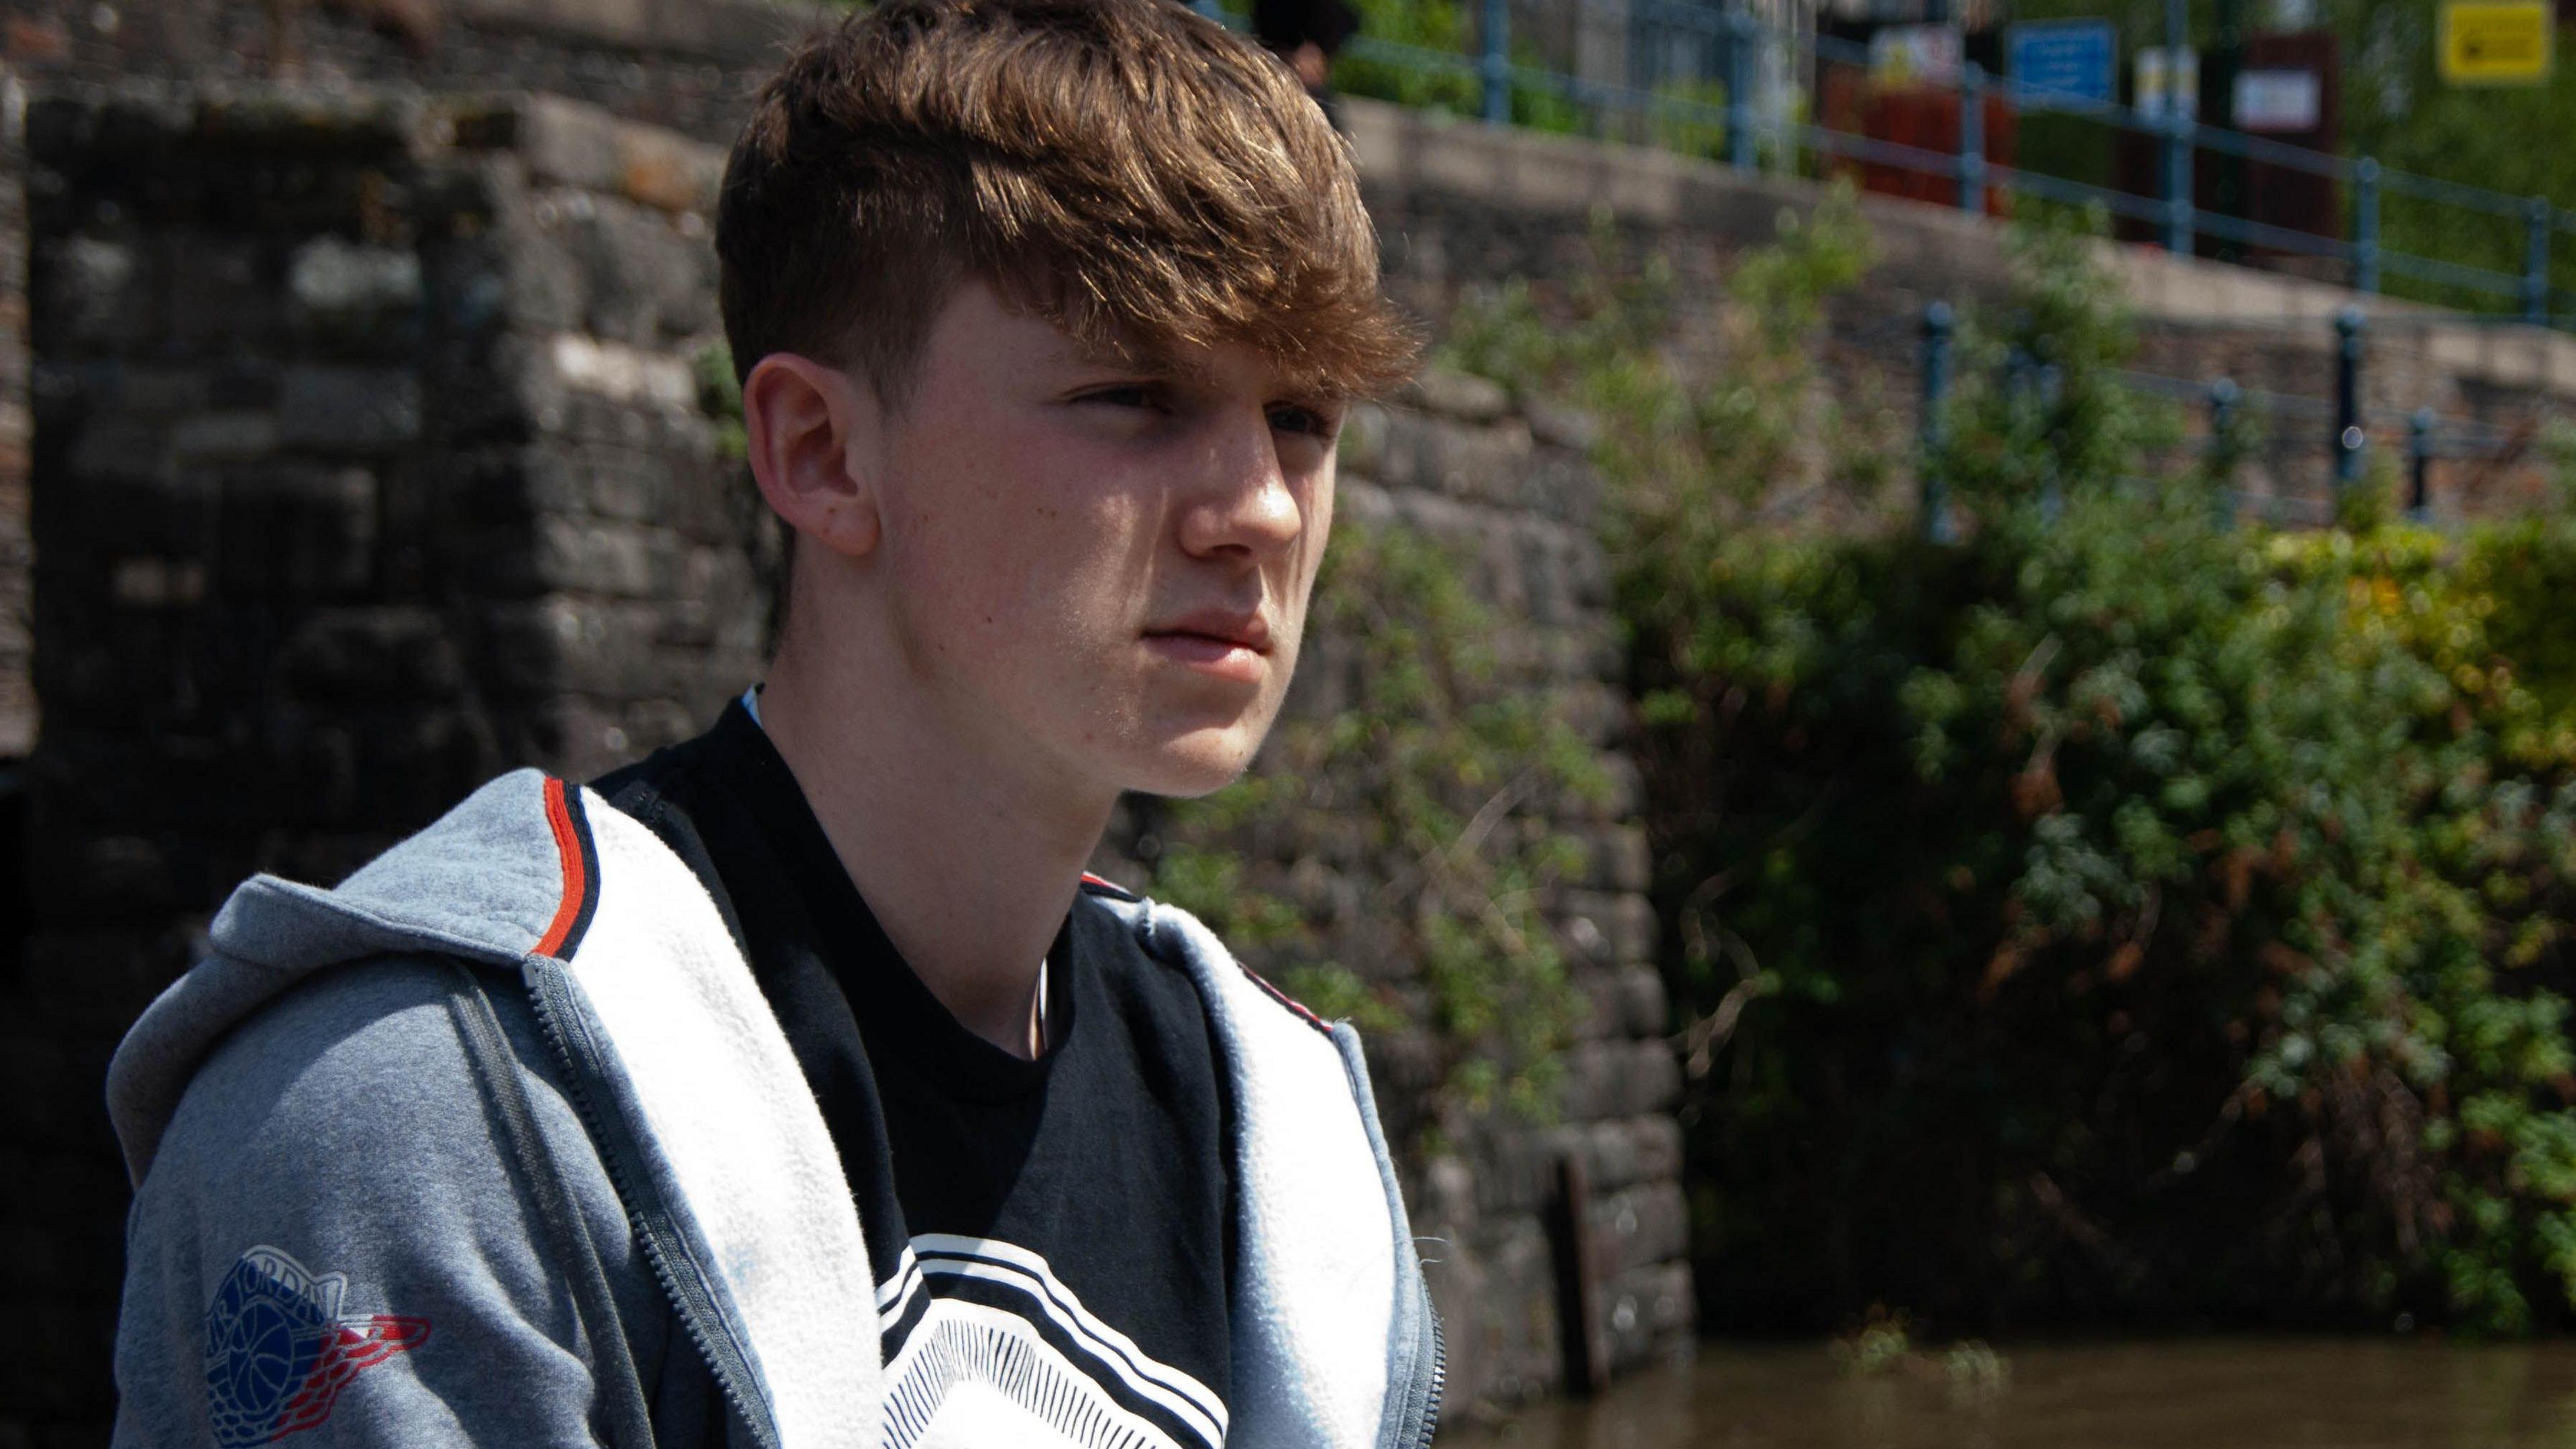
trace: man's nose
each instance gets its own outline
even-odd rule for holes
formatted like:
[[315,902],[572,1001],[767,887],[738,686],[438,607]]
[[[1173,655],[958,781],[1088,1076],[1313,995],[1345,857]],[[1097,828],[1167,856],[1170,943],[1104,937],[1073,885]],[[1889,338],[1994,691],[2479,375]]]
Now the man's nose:
[[1302,501],[1286,475],[1267,413],[1253,410],[1247,417],[1230,411],[1222,424],[1211,428],[1203,477],[1182,517],[1182,546],[1194,555],[1216,555],[1231,551],[1256,556],[1277,552],[1295,541],[1305,529]]

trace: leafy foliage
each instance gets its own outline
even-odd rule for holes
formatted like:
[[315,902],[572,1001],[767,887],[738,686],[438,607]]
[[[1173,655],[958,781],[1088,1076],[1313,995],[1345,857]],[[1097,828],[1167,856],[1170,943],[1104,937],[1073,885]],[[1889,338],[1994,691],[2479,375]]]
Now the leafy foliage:
[[[1364,1030],[1420,1032],[1435,1055],[1434,1103],[1425,1118],[1504,1107],[1535,1120],[1551,1113],[1566,1047],[1584,1006],[1544,908],[1552,887],[1581,869],[1580,849],[1542,823],[1546,809],[1607,790],[1608,782],[1584,740],[1540,698],[1517,688],[1493,650],[1497,622],[1465,581],[1466,560],[1440,540],[1401,520],[1359,521],[1339,521],[1307,627],[1319,651],[1343,652],[1305,665],[1344,673],[1350,703],[1325,715],[1284,719],[1248,778],[1210,798],[1171,806],[1153,887],[1158,895],[1199,914],[1241,951],[1276,966],[1283,986],[1326,1017],[1353,1017]],[[1257,882],[1244,859],[1263,857],[1262,831],[1294,830],[1298,822],[1339,822],[1337,860],[1308,840],[1288,881]],[[1293,879],[1335,867],[1371,877],[1368,899],[1338,903],[1329,888],[1297,897]],[[1366,940],[1371,958],[1347,964],[1335,958],[1334,941]]]
[[[1932,467],[1958,509],[1954,543],[1928,543],[1913,525],[1830,532],[1766,520],[1758,485],[1815,407],[1796,340],[1813,301],[1854,274],[1865,251],[1829,209],[1743,265],[1737,354],[1704,386],[1679,379],[1605,285],[1553,329],[1526,326],[1527,298],[1498,297],[1460,355],[1518,385],[1567,391],[1601,412],[1620,600],[1640,704],[1669,979],[1689,1013],[1694,1210],[1711,1327],[1828,1329],[1875,1302],[1901,1303],[1954,1329],[2048,1322],[2370,1322],[2394,1312],[2508,1333],[2567,1320],[2576,1286],[2576,1080],[2564,1024],[2572,959],[2563,936],[2576,837],[2567,665],[2549,589],[2576,561],[2576,523],[2565,516],[2494,525],[2451,540],[2352,510],[2348,528],[2294,536],[2224,525],[2210,468],[2177,459],[2175,421],[2115,385],[2128,331],[2070,236],[2026,237],[2016,303],[1978,322]],[[1842,460],[1848,486],[1873,492],[1887,470]]]

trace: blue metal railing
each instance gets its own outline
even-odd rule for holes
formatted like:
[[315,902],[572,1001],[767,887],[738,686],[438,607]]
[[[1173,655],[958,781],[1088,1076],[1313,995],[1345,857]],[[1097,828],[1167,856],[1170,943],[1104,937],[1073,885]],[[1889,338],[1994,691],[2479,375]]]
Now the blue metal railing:
[[[1623,26],[1633,62],[1626,83],[1583,77],[1529,63],[1514,54],[1508,0],[1461,0],[1474,8],[1474,34],[1463,51],[1432,49],[1361,34],[1343,54],[1401,72],[1446,77],[1475,89],[1477,113],[1493,124],[1510,122],[1516,97],[1546,98],[1610,118],[1702,128],[1716,158],[1749,169],[1766,153],[1792,166],[1806,156],[1880,166],[1955,183],[1959,206],[1981,210],[1990,191],[2105,210],[2151,227],[2168,250],[2187,254],[2201,237],[2339,262],[2354,289],[2376,293],[2389,277],[2499,304],[2509,319],[2543,325],[2576,325],[2576,293],[2553,286],[2549,271],[2558,233],[2576,237],[2576,214],[2540,197],[2522,197],[2385,167],[2373,158],[2341,156],[2079,95],[2049,91],[1963,65],[1954,83],[1960,99],[1957,147],[1945,152],[1831,128],[1811,119],[1760,116],[1753,103],[1755,65],[1764,45],[1778,39],[1744,10],[1673,0],[1633,0],[1616,7],[1575,1],[1574,20]],[[1989,160],[1982,125],[1989,96],[2015,114],[2045,111],[2156,139],[2158,194],[2149,196]],[[2295,170],[2343,185],[2349,200],[2337,234],[2323,234],[2199,207],[2192,194],[2197,159],[2202,153]],[[2521,267],[2514,271],[2397,250],[2385,240],[2382,215],[2391,197],[2516,224],[2522,230]],[[1793,37],[1823,66],[1868,66],[1867,47],[1828,36]],[[1695,60],[1675,74],[1661,64],[1676,53]]]
[[[2274,523],[2320,524],[2335,516],[2335,498],[2364,478],[2372,437],[2363,402],[2368,323],[2358,308],[2346,307],[2332,320],[2335,337],[2331,399],[2247,388],[2225,375],[2204,382],[2132,369],[2115,370],[2113,380],[2127,391],[2205,409],[2207,424],[2202,446],[2218,487],[2212,500],[2223,522],[2250,512]],[[1953,387],[1959,381],[1956,357],[1957,316],[1948,302],[1934,299],[1921,312],[1916,358],[1920,389],[1917,420],[1918,528],[1935,542],[1955,538],[1958,527],[1940,470]],[[2529,434],[2476,419],[2443,417],[2427,405],[2406,414],[2404,424],[2405,512],[2418,523],[2434,520],[2433,466],[2437,459],[2494,466],[2509,463],[2529,441]],[[2276,465],[2323,441],[2330,488],[2324,496],[2248,493],[2236,487],[2235,474],[2247,457],[2231,456],[2241,419],[2249,408],[2255,410],[2262,456]],[[2002,383],[2007,392],[2036,393],[2046,407],[2054,370],[2017,351],[2003,364]]]

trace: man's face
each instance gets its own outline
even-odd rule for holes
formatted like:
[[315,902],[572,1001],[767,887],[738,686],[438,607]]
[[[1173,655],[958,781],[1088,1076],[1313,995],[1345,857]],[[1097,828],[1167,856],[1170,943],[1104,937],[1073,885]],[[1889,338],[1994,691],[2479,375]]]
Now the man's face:
[[1093,356],[1044,318],[1009,311],[989,285],[965,283],[935,318],[906,407],[889,418],[879,479],[884,534],[874,565],[904,664],[962,735],[1070,784],[1175,795],[1201,794],[1230,782],[1248,764],[1276,713],[1296,661],[1309,595],[1331,522],[1338,404],[1292,394],[1252,349],[1226,345],[1149,367]]

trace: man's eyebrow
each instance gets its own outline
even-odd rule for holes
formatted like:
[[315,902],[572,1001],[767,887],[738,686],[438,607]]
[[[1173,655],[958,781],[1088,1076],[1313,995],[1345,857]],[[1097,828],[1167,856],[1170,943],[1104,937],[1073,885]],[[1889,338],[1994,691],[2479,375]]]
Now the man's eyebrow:
[[[1130,347],[1068,335],[1061,355],[1067,366],[1141,375],[1186,386],[1207,381],[1212,375],[1206,366],[1182,361],[1162,349],[1139,345]],[[1300,375],[1283,376],[1276,380],[1274,400],[1331,411],[1346,409],[1357,399],[1354,391],[1330,375],[1310,371]]]
[[1176,361],[1158,349],[1141,346],[1123,346],[1115,342],[1068,337],[1061,356],[1070,366],[1149,373],[1178,379],[1190,375]]

